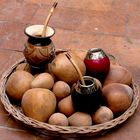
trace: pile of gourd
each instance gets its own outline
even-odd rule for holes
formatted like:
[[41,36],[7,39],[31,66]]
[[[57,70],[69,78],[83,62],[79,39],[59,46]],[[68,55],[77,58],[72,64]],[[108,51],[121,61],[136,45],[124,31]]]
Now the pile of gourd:
[[[76,83],[79,78],[79,76],[73,66],[66,57],[64,52],[59,54],[58,54],[50,64],[47,64],[46,70],[41,73],[37,73],[33,75],[29,65],[26,63],[22,63],[18,65],[13,73],[9,77],[6,84],[6,92],[9,98],[14,101],[20,103],[23,113],[27,116],[39,121],[48,123],[53,125],[57,125],[68,126],[68,125],[75,126],[87,126],[107,122],[120,115],[128,109],[132,102],[133,98],[133,91],[130,86],[132,82],[132,76],[129,71],[125,68],[117,64],[110,61],[110,69],[108,74],[105,79],[101,84],[102,96],[105,104],[101,104],[101,105],[94,113],[90,114],[83,112],[76,111],[73,104],[71,97],[71,90],[74,83]],[[82,75],[86,75],[86,67],[84,63],[84,59],[87,52],[70,51],[71,56],[81,71]]]

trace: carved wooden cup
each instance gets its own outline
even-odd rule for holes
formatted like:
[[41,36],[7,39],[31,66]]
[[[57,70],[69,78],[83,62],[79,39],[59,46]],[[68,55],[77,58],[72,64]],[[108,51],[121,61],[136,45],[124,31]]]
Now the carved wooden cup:
[[55,34],[55,30],[52,28],[48,26],[46,32],[46,36],[44,37],[41,36],[43,28],[43,25],[32,25],[25,28],[25,33],[28,37],[28,39],[25,45],[25,49],[24,49],[23,53],[28,63],[34,68],[38,68],[38,69],[45,66],[45,64],[51,61],[55,56],[55,47],[51,39],[50,38]]

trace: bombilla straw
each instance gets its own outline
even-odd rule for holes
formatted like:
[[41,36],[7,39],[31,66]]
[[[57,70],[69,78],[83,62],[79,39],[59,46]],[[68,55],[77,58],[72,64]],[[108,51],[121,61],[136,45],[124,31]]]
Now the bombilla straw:
[[75,62],[72,58],[70,54],[68,53],[65,54],[66,56],[70,61],[76,70],[80,78],[80,80],[83,86],[84,85],[85,86],[86,85],[81,72],[79,68]]
[[42,37],[45,37],[46,35],[46,33],[47,27],[51,17],[52,16],[55,9],[58,3],[57,1],[53,3],[55,4],[52,5],[52,8],[51,8],[49,13],[45,21],[42,33]]

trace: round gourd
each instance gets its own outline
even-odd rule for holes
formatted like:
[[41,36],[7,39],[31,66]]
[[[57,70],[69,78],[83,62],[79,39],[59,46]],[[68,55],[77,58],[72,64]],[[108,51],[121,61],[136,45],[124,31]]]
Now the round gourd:
[[71,115],[75,112],[73,104],[71,97],[71,95],[68,96],[64,98],[58,102],[58,108],[59,112],[60,112],[66,115],[66,116],[70,116]]
[[34,77],[29,73],[25,71],[21,70],[20,70],[13,72],[8,79],[7,83],[6,84],[6,92],[8,95],[10,97],[15,100],[16,100],[20,101],[23,95],[27,90],[31,88],[31,85],[30,87],[32,80],[33,82]]
[[16,70],[21,70],[26,71],[30,73],[31,73],[31,69],[29,64],[24,62],[24,63],[19,64],[16,68]]
[[54,90],[52,90],[55,95],[56,96],[58,100],[60,100],[65,97],[69,95],[70,93],[70,87],[66,82],[62,81],[58,81],[54,84],[53,89]]
[[69,122],[68,123],[68,119],[64,114],[60,113],[55,113],[51,115],[48,121],[49,124],[56,125],[64,126],[68,126]]
[[[67,53],[62,53],[58,55],[57,55],[55,59],[54,59],[50,65],[50,69],[53,74],[59,79],[57,80],[64,81],[67,83],[72,84],[78,80],[79,78],[79,76],[76,70],[73,65],[68,59],[65,55]],[[73,54],[71,54],[72,59],[73,59],[79,68],[83,76],[84,74],[85,76],[86,68],[84,62],[77,56]]]
[[56,107],[56,98],[53,92],[47,89],[39,88],[32,88],[34,89],[29,89],[28,92],[27,90],[23,96],[21,104],[23,111],[24,112],[26,116],[30,117],[39,121],[46,122],[49,118],[55,111]]
[[82,60],[84,61],[85,58],[87,53],[87,50],[82,50],[76,49],[78,50],[74,49],[69,51],[71,52],[71,53],[77,56]]
[[97,124],[104,123],[113,119],[113,113],[109,108],[105,106],[101,106],[100,108],[96,110],[96,112],[92,115],[92,119],[95,124]]
[[52,74],[46,73],[40,73],[42,74],[38,74],[32,82],[31,85],[32,88],[42,88],[51,89],[52,88],[54,84],[54,80],[52,76],[50,75]]
[[109,84],[105,86],[102,90],[103,99],[107,107],[111,109],[113,113],[117,114],[121,114],[122,113],[128,109],[132,102],[133,96],[133,92],[132,88],[127,85],[118,83],[111,83],[113,84]]
[[104,86],[111,83],[119,83],[129,85],[132,83],[132,76],[130,72],[125,68],[119,65],[111,65],[110,70],[107,76],[106,77],[104,82],[103,85]]
[[82,112],[75,112],[75,113],[71,115],[68,119],[69,120],[69,124],[72,126],[91,126],[92,124],[92,119],[90,115],[91,114],[89,114]]

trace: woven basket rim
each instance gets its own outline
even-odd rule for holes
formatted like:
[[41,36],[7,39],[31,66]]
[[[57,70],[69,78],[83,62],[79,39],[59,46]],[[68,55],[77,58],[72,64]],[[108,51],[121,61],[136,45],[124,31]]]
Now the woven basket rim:
[[139,102],[139,93],[138,86],[133,80],[132,85],[132,86],[134,93],[133,100],[131,106],[122,114],[118,117],[110,121],[100,124],[89,126],[69,126],[65,126],[51,125],[47,123],[41,122],[33,119],[26,116],[21,112],[12,104],[11,104],[9,99],[5,91],[5,85],[8,77],[19,64],[25,62],[25,58],[23,57],[12,65],[7,71],[2,74],[0,85],[0,95],[1,101],[4,106],[4,107],[8,113],[14,117],[17,120],[31,127],[32,128],[34,128],[39,131],[43,134],[45,133],[45,135],[52,135],[54,136],[63,135],[61,136],[65,135],[73,137],[83,136],[83,134],[86,134],[86,136],[92,136],[98,134],[98,132],[105,131],[115,127],[116,126],[124,122],[130,117],[133,115],[138,106]]

